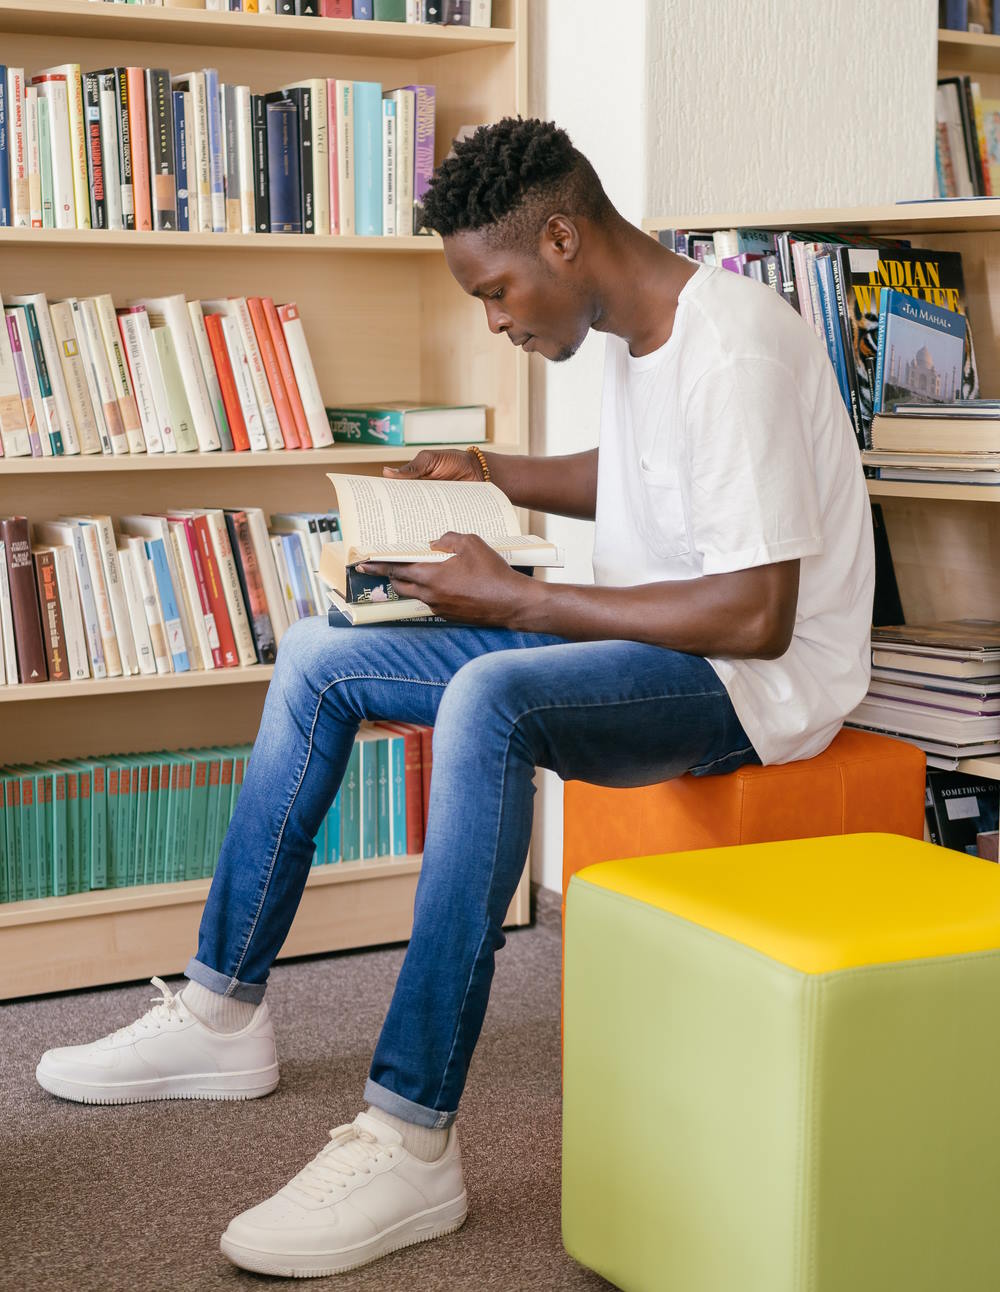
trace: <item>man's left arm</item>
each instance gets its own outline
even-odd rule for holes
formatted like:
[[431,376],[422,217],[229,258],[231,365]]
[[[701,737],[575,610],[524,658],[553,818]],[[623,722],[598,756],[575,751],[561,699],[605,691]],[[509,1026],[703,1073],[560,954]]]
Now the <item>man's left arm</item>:
[[442,564],[370,565],[366,568],[389,574],[399,595],[423,600],[435,613],[456,622],[559,635],[573,640],[635,640],[702,657],[777,658],[788,648],[794,627],[798,592],[799,560],[789,560],[683,581],[662,582],[628,587],[584,586],[541,582],[515,572],[481,540],[472,535],[446,534],[434,545],[456,554]]

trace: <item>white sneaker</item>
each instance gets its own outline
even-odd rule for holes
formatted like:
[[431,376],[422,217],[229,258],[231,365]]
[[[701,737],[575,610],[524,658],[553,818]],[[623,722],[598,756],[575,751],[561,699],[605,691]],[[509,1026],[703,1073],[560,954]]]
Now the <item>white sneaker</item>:
[[114,1104],[163,1099],[194,1098],[221,1100],[250,1099],[268,1094],[277,1086],[279,1078],[274,1036],[266,1002],[261,1002],[249,1024],[239,1032],[224,1035],[204,1026],[158,977],[151,980],[162,994],[139,1020],[93,1043],[49,1050],[42,1056],[35,1075],[42,1088],[62,1098],[87,1103]]
[[398,1249],[458,1230],[466,1218],[467,1206],[456,1127],[451,1126],[443,1155],[435,1162],[426,1162],[404,1150],[399,1132],[363,1111],[353,1122],[330,1131],[330,1143],[275,1196],[234,1218],[221,1239],[220,1249],[235,1265],[254,1272],[289,1277],[319,1276],[343,1272],[365,1264]]

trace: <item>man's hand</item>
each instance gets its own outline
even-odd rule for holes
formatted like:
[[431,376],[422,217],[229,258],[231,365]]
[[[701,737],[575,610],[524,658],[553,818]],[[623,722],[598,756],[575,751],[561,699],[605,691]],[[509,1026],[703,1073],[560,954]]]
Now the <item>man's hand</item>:
[[366,562],[360,569],[389,577],[398,596],[415,598],[426,603],[435,614],[460,623],[499,627],[513,627],[517,614],[534,585],[530,578],[516,572],[478,536],[448,532],[431,544],[434,549],[456,553],[443,563],[419,563],[393,564]]
[[482,475],[478,465],[471,454],[457,450],[422,450],[408,463],[400,467],[384,467],[383,475],[395,479],[410,479],[482,481]]

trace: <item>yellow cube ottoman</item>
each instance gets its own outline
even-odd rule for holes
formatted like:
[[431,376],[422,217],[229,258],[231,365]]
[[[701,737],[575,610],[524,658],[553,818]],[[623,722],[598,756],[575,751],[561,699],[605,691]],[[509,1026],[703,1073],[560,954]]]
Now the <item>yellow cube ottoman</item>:
[[994,864],[897,835],[857,834],[695,851],[600,863],[576,873],[568,888],[566,929],[563,1170],[563,1239],[569,1253],[628,1292],[982,1292],[1000,1287],[1000,869]]

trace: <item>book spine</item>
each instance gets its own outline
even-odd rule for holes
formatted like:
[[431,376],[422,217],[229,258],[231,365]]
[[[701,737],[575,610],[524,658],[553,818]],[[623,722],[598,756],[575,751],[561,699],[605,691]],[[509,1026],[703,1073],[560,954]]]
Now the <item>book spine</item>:
[[44,295],[40,293],[32,296],[10,298],[19,305],[31,306],[45,367],[44,380],[50,390],[54,403],[55,444],[61,444],[63,453],[74,455],[81,453],[81,446],[63,370],[60,351],[49,307]]
[[131,546],[125,542],[117,551],[118,568],[123,588],[126,608],[135,648],[138,673],[152,676],[157,670],[155,657]]
[[354,86],[355,231],[360,236],[380,236],[382,232],[382,183],[381,163],[382,149],[381,87],[378,83],[358,81]]
[[122,653],[116,633],[115,624],[107,578],[104,569],[98,533],[95,525],[80,521],[80,525],[96,608],[107,677],[119,677],[123,675]]
[[356,232],[355,209],[354,103],[354,82],[347,80],[335,80],[337,108],[336,117],[336,143],[339,222],[338,233],[351,236]]
[[204,315],[201,303],[195,300],[187,302],[187,308],[200,361],[200,365],[215,422],[221,449],[225,451],[233,451],[233,442],[214,359],[207,334]]
[[116,319],[131,380],[131,389],[140,423],[141,431],[147,450],[151,453],[163,453],[164,446],[153,396],[151,381],[138,332],[138,320],[134,314],[124,313]]
[[164,541],[162,538],[145,539],[146,551],[150,561],[163,618],[168,647],[174,672],[188,672],[191,666]]
[[250,449],[254,451],[266,451],[269,447],[261,418],[247,356],[238,321],[230,315],[219,315],[221,326],[230,362]]
[[127,541],[132,557],[135,575],[152,651],[156,673],[164,676],[172,671],[172,662],[162,610],[157,592],[152,562],[147,554],[145,540],[137,536],[129,536]]
[[423,824],[424,836],[426,836],[430,799],[433,757],[433,728],[420,728],[421,772]]
[[275,102],[268,101],[266,105],[268,150],[269,214],[271,233],[302,233],[302,219],[300,181],[300,165],[297,109],[289,99]]
[[144,307],[131,307],[122,312],[135,318],[136,331],[144,367],[148,377],[151,394],[164,453],[172,453],[180,451],[171,405],[167,392],[159,356],[160,348],[153,334],[148,314]]
[[30,450],[30,456],[41,457],[42,453],[35,402],[28,376],[20,334],[19,316],[15,308],[5,311],[6,326],[17,379]]
[[1,456],[11,457],[32,456],[32,448],[25,408],[23,403],[10,333],[7,327],[0,325],[0,440]]
[[[72,366],[74,358],[78,358],[77,375],[82,372],[84,382],[86,386],[87,407],[92,415],[102,453],[111,455],[114,451],[100,394],[94,361],[92,355],[92,343],[80,300],[71,297],[61,304],[69,310],[69,320],[78,355],[68,357]],[[127,451],[127,440],[119,451]],[[62,307],[57,303],[57,310]]]
[[68,681],[70,676],[67,662],[62,612],[58,592],[54,557],[51,549],[44,549],[33,553],[39,602],[43,644],[46,656],[48,679],[52,681]]
[[181,516],[178,542],[182,545],[186,542],[193,582],[188,582],[189,595],[194,613],[200,611],[208,646],[205,668],[224,667],[219,635],[219,629],[213,610],[213,602],[209,588],[209,579],[202,556],[193,516]]
[[205,87],[212,230],[216,232],[226,232],[226,217],[223,154],[222,112],[219,77],[216,69],[209,68],[204,71]]
[[298,114],[299,160],[299,189],[302,218],[302,232],[308,234],[317,233],[314,186],[314,150],[313,121],[314,107],[312,91],[308,88],[299,86],[286,91],[296,106]]
[[89,202],[91,227],[103,229],[109,227],[103,140],[101,126],[101,111],[99,79],[97,73],[87,73],[83,79]]
[[260,300],[294,421],[299,443],[304,448],[314,447],[305,410],[286,341],[283,327],[273,300],[269,297],[264,297]]
[[34,683],[47,681],[47,675],[38,599],[26,517],[8,517],[0,520],[0,536],[3,540],[10,595],[19,680],[23,683]]
[[252,233],[256,230],[256,217],[254,188],[255,172],[253,146],[251,97],[249,87],[241,84],[236,89],[236,140],[238,159],[238,175],[240,202],[241,232]]
[[36,405],[43,456],[64,455],[64,448],[60,418],[54,395],[40,332],[37,312],[31,302],[19,306],[21,324],[20,328],[21,340],[29,382]]
[[146,453],[146,447],[141,422],[113,301],[109,293],[93,297],[93,303],[108,365],[112,393],[116,404],[129,452],[133,454]]
[[144,72],[147,109],[148,155],[152,223],[155,230],[175,230],[177,226],[177,204],[175,171],[173,105],[169,71],[161,68],[145,68]]
[[193,669],[206,671],[213,668],[212,647],[209,640],[191,553],[185,531],[183,520],[169,520],[168,526],[174,565],[178,574],[176,593],[184,607],[186,621],[191,627],[191,636],[189,640],[190,661]]
[[215,628],[219,652],[216,667],[237,667],[240,661],[223,586],[223,577],[216,554],[207,517],[202,514],[192,518],[206,595]]
[[405,749],[405,736],[395,735],[387,741],[390,753],[390,796],[391,812],[389,853],[393,856],[402,856],[407,854],[407,787]]
[[412,232],[419,233],[423,223],[423,200],[430,182],[434,166],[436,93],[433,85],[414,85],[406,87],[414,92],[414,178],[413,187],[414,221]]
[[50,124],[50,104],[41,94],[38,87],[32,87],[36,95],[36,101],[41,199],[41,228],[56,228],[55,200],[53,182],[51,129]]
[[392,852],[392,820],[390,807],[391,787],[390,749],[388,740],[380,739],[374,742],[376,755],[376,855],[380,857],[390,856]]
[[91,373],[93,378],[92,393],[96,395],[107,431],[111,452],[118,455],[130,453],[129,441],[121,415],[112,378],[110,365],[96,306],[92,299],[81,299],[76,317],[78,337],[82,329],[85,335]]
[[234,451],[247,451],[250,446],[232,366],[222,327],[222,317],[214,314],[203,315],[203,321],[220,388],[220,394],[224,407],[233,447]]
[[121,66],[114,69],[114,86],[116,97],[118,141],[118,165],[123,221],[125,230],[134,230],[136,226],[135,190],[132,155],[131,118],[129,103],[129,87],[128,68]]
[[410,235],[413,231],[414,124],[415,98],[413,91],[400,89],[392,92],[392,96],[396,103],[396,167],[395,184],[396,204],[395,223],[397,235]]
[[361,859],[361,803],[360,780],[360,743],[355,740],[340,787],[341,805],[341,829],[340,854],[343,861],[355,861]]
[[358,740],[360,751],[361,833],[361,854],[363,860],[373,860],[377,854],[377,742],[373,740]]
[[120,164],[120,148],[118,136],[118,113],[114,71],[97,72],[100,133],[104,185],[107,213],[107,228],[117,231],[124,229]]
[[269,327],[261,298],[251,297],[245,300],[269,389],[272,396],[284,447],[290,449],[301,448],[301,443]]
[[101,679],[108,676],[100,616],[85,536],[82,527],[71,523],[69,528],[80,595],[82,613],[92,674],[95,679]]
[[188,118],[191,114],[190,94],[180,91],[172,91],[174,160],[175,168],[177,227],[179,231],[190,231],[191,225],[188,156]]
[[382,193],[383,200],[382,227],[384,236],[395,236],[397,232],[396,220],[397,198],[395,189],[397,162],[396,157],[397,137],[396,103],[391,99],[383,97],[382,106]]
[[5,685],[16,685],[19,681],[13,625],[13,620],[9,581],[6,560],[6,542],[0,537],[0,651],[4,659]]
[[144,81],[144,70],[139,67],[128,67],[126,71],[128,90],[128,110],[132,168],[133,199],[135,214],[135,228],[139,230],[151,230],[153,226],[153,213],[150,183],[150,163]]
[[259,232],[271,232],[270,209],[266,101],[264,95],[254,94],[251,98],[253,157],[254,167],[254,203],[255,229]]
[[61,544],[53,547],[53,551],[58,597],[62,612],[67,662],[70,679],[81,680],[91,676],[86,632],[84,627],[82,602],[77,578],[76,563],[72,547]]
[[256,654],[245,603],[224,514],[220,509],[212,509],[205,512],[205,519],[211,538],[211,548],[216,562],[225,603],[226,617],[231,627],[238,663],[244,666],[256,663]]
[[10,143],[6,67],[0,63],[0,226],[9,228],[12,224],[12,198],[10,180]]
[[228,83],[221,86],[222,98],[222,125],[226,221],[226,232],[238,234],[242,230],[238,136],[238,116],[236,98],[237,85]]
[[313,447],[321,447],[334,442],[326,415],[324,403],[313,366],[300,316],[296,304],[292,302],[280,307],[278,313],[307,422]]
[[121,654],[123,675],[134,676],[139,670],[137,655],[118,557],[116,538],[110,516],[98,515],[88,518],[88,528],[92,528],[96,533],[111,609],[115,632]]
[[261,663],[273,663],[276,655],[276,644],[266,596],[253,544],[251,540],[246,514],[242,512],[226,512],[225,516],[240,585],[248,609],[251,629],[257,660]]
[[279,645],[282,637],[290,622],[285,606],[285,599],[269,540],[264,515],[261,509],[252,507],[245,509],[250,537],[256,557],[258,568],[265,592],[268,611],[274,631],[275,646]]
[[327,117],[328,177],[329,192],[328,196],[329,228],[330,234],[338,234],[340,230],[339,190],[338,177],[338,106],[337,81],[333,78],[326,78]]
[[156,303],[162,308],[165,321],[168,325],[182,380],[182,387],[190,408],[198,447],[204,452],[220,450],[221,442],[201,366],[201,362],[185,298],[179,295],[164,298]]
[[90,884],[91,890],[100,890],[107,887],[107,858],[108,854],[107,841],[107,779],[106,768],[101,762],[93,762],[91,774],[91,834],[90,857],[91,863]]
[[75,768],[67,768],[65,773],[66,783],[66,844],[68,887],[68,894],[81,893],[79,831],[80,827],[79,812],[79,790],[80,774]]
[[28,183],[28,165],[25,120],[25,88],[23,68],[8,67],[6,73],[6,98],[8,121],[9,177],[10,197],[10,222],[16,227],[30,227],[30,205]]
[[284,441],[265,366],[246,298],[233,298],[231,313],[238,323],[256,396],[268,448],[277,450],[284,448]]
[[873,394],[873,415],[879,413],[882,407],[882,393],[884,372],[885,350],[885,339],[891,294],[889,290],[883,288],[880,294],[877,340],[875,380]]

